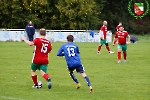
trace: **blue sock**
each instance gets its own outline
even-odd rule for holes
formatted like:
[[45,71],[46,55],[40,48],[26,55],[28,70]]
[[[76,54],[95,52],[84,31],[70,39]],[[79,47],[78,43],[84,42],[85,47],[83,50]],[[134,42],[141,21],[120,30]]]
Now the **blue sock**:
[[91,85],[89,78],[87,76],[85,77],[84,77],[86,81],[88,86],[92,86]]
[[70,75],[73,80],[77,83],[79,83],[73,72],[70,72]]

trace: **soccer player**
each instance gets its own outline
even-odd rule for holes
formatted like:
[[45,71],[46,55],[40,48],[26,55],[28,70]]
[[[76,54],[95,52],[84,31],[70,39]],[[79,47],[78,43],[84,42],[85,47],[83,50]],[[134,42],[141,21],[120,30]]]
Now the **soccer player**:
[[32,61],[31,66],[31,77],[34,83],[33,88],[39,88],[37,78],[36,70],[39,70],[41,74],[45,79],[48,83],[48,89],[52,89],[50,88],[52,87],[51,80],[48,73],[47,72],[48,62],[49,64],[48,57],[48,52],[49,54],[52,49],[52,46],[50,41],[46,39],[45,38],[46,34],[46,30],[43,28],[41,28],[40,31],[40,36],[39,38],[35,38],[32,42],[25,39],[25,37],[22,37],[22,40],[30,46],[34,45],[35,47]]
[[106,47],[106,48],[110,54],[115,53],[111,51],[110,52],[110,48],[106,39],[107,29],[107,21],[104,21],[103,24],[103,26],[101,26],[100,31],[100,44],[99,44],[97,53],[100,54],[101,47],[102,47],[104,43]]
[[120,23],[116,26],[116,30],[119,31],[119,28],[122,24],[122,22],[118,22]]
[[113,43],[113,47],[115,45],[117,40],[118,40],[118,63],[122,62],[121,61],[121,52],[123,52],[124,60],[124,62],[126,62],[127,52],[126,54],[127,48],[127,44],[131,43],[130,42],[130,37],[127,31],[124,31],[124,28],[122,24],[119,28],[119,31],[117,31],[114,37]]
[[89,86],[90,92],[90,94],[93,90],[89,79],[84,70],[84,68],[81,62],[80,57],[79,49],[77,45],[73,43],[74,39],[75,38],[71,35],[68,35],[67,38],[68,43],[67,41],[67,43],[62,45],[58,51],[57,56],[65,56],[66,62],[67,62],[68,70],[70,74],[71,77],[77,85],[76,88],[79,89],[81,85],[80,84],[75,75],[73,71],[75,70],[82,75],[82,76],[85,80],[88,86]]

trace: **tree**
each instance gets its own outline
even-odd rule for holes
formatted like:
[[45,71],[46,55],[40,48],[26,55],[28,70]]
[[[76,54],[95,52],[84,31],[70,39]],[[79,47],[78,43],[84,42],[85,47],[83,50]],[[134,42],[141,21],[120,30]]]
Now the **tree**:
[[[147,28],[146,27],[149,27],[149,26],[144,27],[146,26],[144,25],[148,25],[150,23],[149,18],[146,17],[146,16],[142,19],[136,19],[132,16],[130,14],[128,10],[128,6],[129,0],[127,3],[127,0],[122,0],[118,2],[118,0],[113,0],[113,3],[112,0],[107,0],[104,5],[105,5],[104,8],[101,13],[100,18],[100,19],[105,20],[109,21],[108,22],[108,29],[112,30],[114,34],[115,30],[115,26],[121,21],[125,27],[126,30],[131,34],[139,34],[148,33],[148,32]],[[134,7],[133,6],[135,2],[145,2],[145,0],[133,0],[131,10],[132,8],[132,10],[134,14],[134,9],[133,9]],[[148,13],[147,17],[149,15]],[[146,28],[147,29],[143,29],[145,28]]]
[[[60,25],[62,29],[88,29],[90,28],[90,24],[94,22],[99,22],[97,21],[99,20],[98,17],[98,13],[100,13],[95,10],[96,4],[97,3],[93,0],[59,0],[57,5],[56,6],[59,11],[60,15],[57,19],[59,19]],[[96,26],[96,23],[95,24],[94,26]]]
[[[106,8],[104,8],[107,1],[108,0],[95,0],[96,4],[95,10],[96,9],[98,13],[99,11],[98,16],[99,21],[98,22],[94,22],[93,24],[97,23],[97,27],[96,25],[95,30],[99,30],[100,26],[101,24],[102,26],[102,22],[107,19],[104,19],[107,17],[103,18],[102,19],[103,13],[102,11],[104,11],[102,10]],[[91,26],[93,26],[92,24]]]
[[1,11],[0,14],[1,27],[10,28],[13,26],[12,19],[13,15],[12,17],[12,9],[13,5],[12,7],[11,4],[13,2],[8,2],[8,0],[0,0],[0,5],[2,5],[0,8]]
[[22,19],[23,17],[25,22],[29,22],[29,20],[33,21],[35,24],[36,28],[46,27],[45,26],[46,24],[48,19],[46,18],[49,16],[45,16],[46,14],[51,12],[51,9],[50,9],[48,0],[21,0],[22,2],[21,7],[23,11],[22,15]]
[[[31,20],[35,25],[37,30],[38,29],[42,27],[43,27],[47,29],[78,29],[76,30],[85,29],[91,29],[95,30],[99,29],[100,25],[102,25],[102,21],[107,20],[108,22],[108,29],[113,31],[113,34],[116,30],[115,28],[118,23],[121,21],[125,27],[125,29],[130,32],[128,33],[135,34],[145,34],[149,32],[150,32],[149,28],[150,28],[149,23],[150,25],[150,18],[149,20],[150,13],[149,13],[142,19],[136,19],[132,16],[130,15],[128,7],[129,2],[126,1],[128,0],[122,0],[118,2],[118,0],[106,0],[0,0],[0,11],[1,9],[0,16],[0,23],[1,21],[0,27],[3,28],[25,28],[25,25]],[[145,0],[132,0],[132,4],[131,8],[133,8],[134,3],[137,2],[144,2],[146,6]],[[147,10],[150,7],[146,7]],[[132,12],[134,12],[134,9],[132,9]]]
[[46,15],[52,11],[50,7],[49,6],[50,2],[49,4],[48,0],[8,0],[10,1],[6,0],[1,0],[0,3],[0,4],[4,6],[1,6],[0,9],[1,10],[0,15],[1,15],[0,20],[2,22],[2,26],[0,27],[11,28],[25,28],[25,26],[30,20],[34,22],[38,29],[39,28],[44,27],[46,26],[44,25],[49,26],[44,23],[48,23],[47,20],[49,20],[49,16]]

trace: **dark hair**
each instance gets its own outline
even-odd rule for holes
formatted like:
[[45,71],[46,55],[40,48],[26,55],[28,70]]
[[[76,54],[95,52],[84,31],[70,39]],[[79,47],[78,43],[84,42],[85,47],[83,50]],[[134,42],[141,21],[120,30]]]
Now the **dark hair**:
[[74,39],[73,35],[68,35],[67,37],[67,41],[72,42],[74,41]]
[[41,28],[40,31],[40,35],[45,36],[46,34],[46,30],[43,28]]

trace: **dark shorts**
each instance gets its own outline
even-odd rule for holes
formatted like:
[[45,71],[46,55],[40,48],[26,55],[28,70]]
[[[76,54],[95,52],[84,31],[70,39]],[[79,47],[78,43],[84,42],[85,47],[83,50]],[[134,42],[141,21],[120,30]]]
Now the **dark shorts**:
[[47,70],[48,65],[46,64],[47,65],[43,65],[31,63],[31,70],[36,71],[37,70],[41,70],[45,72],[46,74]]
[[85,71],[83,65],[79,66],[71,67],[68,67],[69,72],[70,70],[72,73],[75,69],[78,73],[83,73]]

